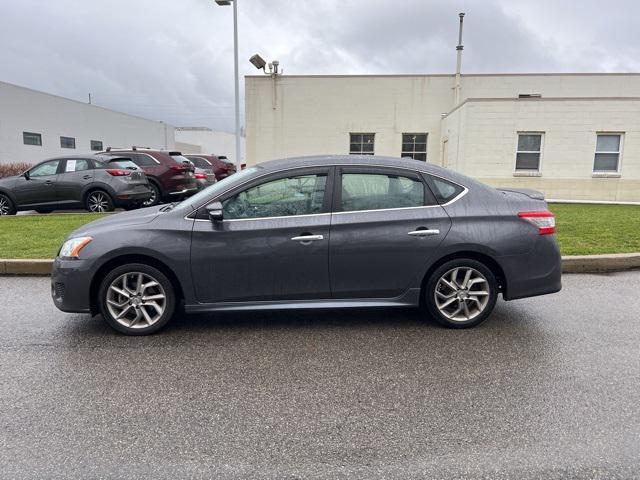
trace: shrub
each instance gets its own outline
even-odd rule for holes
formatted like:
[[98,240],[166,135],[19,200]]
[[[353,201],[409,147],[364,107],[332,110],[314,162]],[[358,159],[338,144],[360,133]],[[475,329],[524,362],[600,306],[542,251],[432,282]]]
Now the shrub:
[[13,162],[15,163],[0,164],[0,178],[3,178],[16,175],[19,175],[31,167],[33,165],[23,162]]

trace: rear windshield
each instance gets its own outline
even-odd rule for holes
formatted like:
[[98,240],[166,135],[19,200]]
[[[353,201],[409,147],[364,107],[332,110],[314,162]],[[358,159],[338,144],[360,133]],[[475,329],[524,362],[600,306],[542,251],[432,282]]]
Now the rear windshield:
[[182,155],[178,154],[170,154],[170,157],[175,161],[180,164],[184,163],[185,162],[191,163],[191,161],[187,158]]
[[119,160],[112,161],[109,163],[113,166],[115,166],[124,169],[135,170],[139,170],[139,168],[133,161],[126,159],[117,159]]
[[199,168],[206,169],[210,168],[212,166],[205,158],[199,157],[193,157],[191,156],[187,158],[196,165],[195,166]]

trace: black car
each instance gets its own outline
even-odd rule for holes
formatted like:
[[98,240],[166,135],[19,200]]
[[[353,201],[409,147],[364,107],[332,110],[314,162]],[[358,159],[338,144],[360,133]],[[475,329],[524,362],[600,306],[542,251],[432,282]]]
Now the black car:
[[152,195],[144,172],[131,170],[117,163],[108,164],[90,156],[67,156],[43,161],[28,170],[21,175],[0,179],[0,215],[12,215],[21,210],[35,210],[40,213],[49,213],[54,210],[85,208],[92,212],[106,212],[118,207],[129,209],[138,207]]

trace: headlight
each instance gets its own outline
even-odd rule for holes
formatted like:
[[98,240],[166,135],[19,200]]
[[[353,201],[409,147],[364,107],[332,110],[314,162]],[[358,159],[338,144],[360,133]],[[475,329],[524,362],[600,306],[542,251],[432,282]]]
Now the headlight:
[[79,252],[88,244],[92,241],[92,237],[78,237],[67,240],[62,246],[59,253],[59,257],[72,258],[78,258]]

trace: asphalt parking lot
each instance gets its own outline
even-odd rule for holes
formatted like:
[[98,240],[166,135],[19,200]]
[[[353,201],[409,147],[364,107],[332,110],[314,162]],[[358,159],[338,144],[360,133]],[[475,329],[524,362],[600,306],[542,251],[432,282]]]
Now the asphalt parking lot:
[[116,334],[97,317],[59,313],[49,299],[49,278],[0,278],[0,477],[5,478],[81,477],[86,478],[369,478],[640,478],[640,272],[603,275],[567,275],[560,294],[506,303],[500,301],[491,320],[474,330],[454,331],[423,323],[417,310],[312,311],[229,314],[183,317],[161,334],[137,339]]

